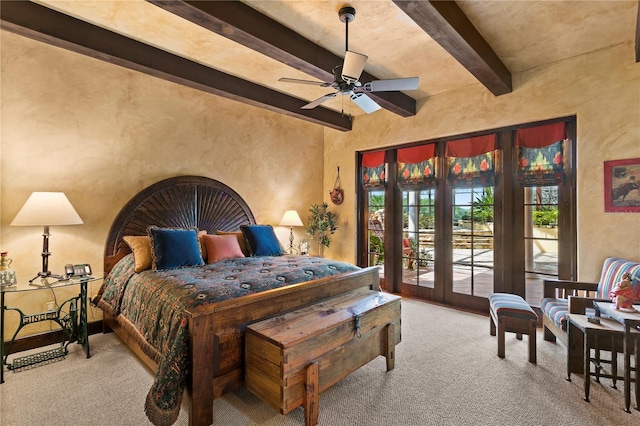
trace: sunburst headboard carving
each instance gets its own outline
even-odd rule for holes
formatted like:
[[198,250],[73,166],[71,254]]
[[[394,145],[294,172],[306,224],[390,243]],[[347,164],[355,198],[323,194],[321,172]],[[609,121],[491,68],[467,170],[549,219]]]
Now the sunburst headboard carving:
[[246,202],[231,188],[216,180],[200,176],[179,176],[160,181],[142,190],[127,203],[116,217],[107,236],[104,260],[104,274],[108,273],[116,262],[131,251],[121,238],[127,235],[146,235],[148,226],[153,225],[161,227],[175,227],[180,228],[193,227],[213,233],[217,230],[228,231],[235,231],[245,224],[255,224],[255,219]]

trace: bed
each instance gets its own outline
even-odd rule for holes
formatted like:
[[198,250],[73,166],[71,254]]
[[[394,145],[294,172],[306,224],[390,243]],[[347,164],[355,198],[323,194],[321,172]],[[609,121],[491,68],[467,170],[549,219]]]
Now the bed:
[[[248,324],[316,303],[321,300],[349,292],[379,289],[378,268],[347,268],[340,262],[334,262],[334,275],[311,274],[311,279],[303,282],[287,283],[280,286],[268,284],[256,292],[235,293],[227,292],[223,298],[206,304],[178,306],[176,315],[182,315],[186,336],[188,372],[185,376],[184,385],[188,394],[189,420],[190,425],[210,425],[213,421],[213,400],[244,386],[244,330]],[[118,281],[112,278],[132,260],[131,248],[123,239],[127,236],[145,236],[150,226],[184,229],[192,228],[209,233],[236,232],[244,225],[256,225],[253,214],[244,200],[233,190],[219,181],[199,176],[180,176],[163,180],[146,188],[132,198],[122,209],[115,219],[107,237],[104,260],[105,281]],[[163,355],[125,313],[115,310],[101,299],[105,292],[104,285],[95,301],[104,311],[104,331],[113,331],[148,366],[156,372],[156,382],[163,369]],[[285,256],[281,258],[241,259],[226,260],[214,265],[205,265],[202,270],[225,268],[238,272],[237,263],[265,262],[269,269],[279,262],[291,268],[298,263],[306,270],[321,264],[321,260],[304,256]],[[153,417],[147,409],[147,415],[153,423],[171,424],[171,418],[177,417],[177,411],[167,418]],[[177,387],[182,395],[180,383],[171,383],[169,387]],[[153,392],[153,387],[147,398],[147,407]],[[151,270],[138,275],[152,276]],[[204,280],[204,274],[200,274],[198,283]],[[187,274],[181,270],[172,275]],[[122,298],[126,298],[126,290],[122,290]]]

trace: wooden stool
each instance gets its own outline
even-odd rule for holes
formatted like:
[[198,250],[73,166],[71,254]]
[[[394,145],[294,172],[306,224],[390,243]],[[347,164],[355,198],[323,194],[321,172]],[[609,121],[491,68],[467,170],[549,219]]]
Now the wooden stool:
[[494,293],[489,296],[491,321],[490,324],[490,335],[496,336],[496,324],[498,332],[498,355],[501,359],[505,357],[505,332],[509,332],[516,333],[517,339],[522,340],[522,335],[527,333],[529,341],[529,362],[536,364],[536,333],[537,315],[522,297],[514,294],[504,293]]

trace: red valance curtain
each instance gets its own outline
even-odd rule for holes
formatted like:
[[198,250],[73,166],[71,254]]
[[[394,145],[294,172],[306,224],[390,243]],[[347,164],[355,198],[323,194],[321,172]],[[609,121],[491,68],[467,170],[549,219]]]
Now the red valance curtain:
[[547,125],[521,129],[517,130],[516,146],[526,148],[542,148],[567,138],[566,131],[566,126],[564,122],[560,122]]
[[375,151],[377,152],[366,153],[362,155],[361,166],[361,179],[364,190],[380,189],[385,187],[386,183],[386,177],[385,173],[386,165],[386,151]]
[[562,185],[566,178],[564,167],[564,142],[567,138],[565,122],[517,130],[516,144],[518,149],[517,179],[522,187]]
[[447,142],[446,151],[449,166],[448,181],[451,187],[455,188],[468,187],[487,187],[495,185],[495,157],[494,153],[496,146],[496,134],[491,134],[472,138],[461,139]]
[[472,157],[487,153],[495,150],[496,140],[496,135],[494,134],[487,135],[469,138],[448,141],[446,147],[446,153],[447,157]]
[[418,190],[427,189],[434,185],[435,181],[435,144],[428,144],[412,147],[398,149],[397,154],[398,167],[397,177],[398,185],[401,189],[408,190]]

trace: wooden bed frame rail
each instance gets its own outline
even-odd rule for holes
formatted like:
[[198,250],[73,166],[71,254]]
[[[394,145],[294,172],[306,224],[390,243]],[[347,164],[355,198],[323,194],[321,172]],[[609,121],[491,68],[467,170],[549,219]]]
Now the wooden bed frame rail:
[[[295,310],[344,293],[379,289],[379,267],[369,267],[361,270],[272,290],[197,308],[187,312],[189,317],[189,342],[191,362],[191,371],[187,383],[189,407],[189,424],[195,426],[213,424],[213,400],[244,386],[244,329],[251,323]],[[126,345],[155,373],[158,364],[146,354],[118,319],[105,313],[105,325],[121,338]]]

